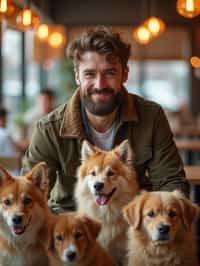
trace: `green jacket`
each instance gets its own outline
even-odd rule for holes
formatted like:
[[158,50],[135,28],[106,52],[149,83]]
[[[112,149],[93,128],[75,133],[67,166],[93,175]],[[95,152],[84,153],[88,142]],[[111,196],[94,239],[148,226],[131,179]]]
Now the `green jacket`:
[[[129,139],[131,145],[135,154],[135,166],[138,176],[138,181],[141,188],[153,190],[169,190],[180,189],[186,194],[188,194],[189,186],[184,175],[183,165],[173,140],[173,136],[169,127],[167,120],[161,107],[157,104],[146,100],[138,96],[128,94],[125,90],[121,114],[119,120],[119,126],[116,132],[114,144],[116,145],[120,143],[125,139]],[[81,118],[79,89],[77,89],[69,103],[59,107],[45,117],[38,121],[34,130],[30,145],[25,155],[23,162],[22,175],[29,170],[38,162],[45,161],[49,168],[49,178],[50,186],[49,205],[54,211],[58,212],[74,208],[73,192],[76,179],[76,170],[80,163],[80,153],[82,141],[87,138]]]

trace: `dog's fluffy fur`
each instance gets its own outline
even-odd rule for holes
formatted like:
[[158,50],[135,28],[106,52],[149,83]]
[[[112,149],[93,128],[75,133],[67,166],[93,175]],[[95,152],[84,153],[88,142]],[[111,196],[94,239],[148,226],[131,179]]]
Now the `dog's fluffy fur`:
[[77,213],[70,212],[54,217],[54,222],[52,223],[51,238],[49,250],[49,254],[52,266],[71,266],[69,265],[78,266],[115,266],[114,262],[110,256],[100,245],[96,240],[97,237],[101,229],[101,224],[84,215],[81,215]]
[[102,228],[99,238],[100,243],[106,248],[113,257],[117,263],[122,261],[125,257],[126,233],[128,226],[122,215],[122,207],[126,205],[137,193],[138,189],[136,174],[133,164],[133,152],[127,140],[126,140],[111,151],[103,151],[90,144],[86,141],[83,142],[82,151],[82,164],[78,170],[78,181],[75,190],[75,196],[78,206],[78,210],[88,215],[92,218],[101,222]]
[[0,266],[37,266],[41,265],[45,266],[48,265],[48,258],[42,244],[40,241],[42,234],[46,229],[46,224],[48,209],[46,202],[47,191],[48,189],[47,172],[47,168],[44,163],[40,163],[33,168],[26,176],[12,177],[3,167],[0,167]]
[[129,260],[128,265],[131,266],[196,266],[198,265],[196,257],[195,242],[193,228],[193,224],[199,212],[199,207],[187,199],[178,191],[172,192],[145,192],[137,197],[124,208],[124,216],[130,225],[130,229],[128,233],[129,239],[128,250],[129,248]]

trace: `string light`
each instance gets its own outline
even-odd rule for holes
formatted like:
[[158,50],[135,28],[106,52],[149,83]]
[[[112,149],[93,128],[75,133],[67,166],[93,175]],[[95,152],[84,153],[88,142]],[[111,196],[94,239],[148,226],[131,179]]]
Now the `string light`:
[[141,26],[140,26],[134,30],[133,35],[134,39],[139,43],[144,45],[149,43],[152,38],[151,34],[147,27],[143,25]]
[[146,26],[150,32],[153,37],[154,37],[162,33],[165,29],[165,24],[160,18],[153,16],[149,18],[144,22],[144,26]]

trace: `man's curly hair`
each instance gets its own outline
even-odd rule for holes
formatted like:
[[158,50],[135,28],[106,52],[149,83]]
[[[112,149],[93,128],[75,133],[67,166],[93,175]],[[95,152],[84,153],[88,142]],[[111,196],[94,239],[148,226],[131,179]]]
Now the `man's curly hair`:
[[75,67],[77,68],[81,59],[82,55],[86,52],[95,52],[102,55],[105,55],[108,62],[114,63],[119,62],[122,66],[123,69],[126,68],[128,60],[130,56],[131,45],[124,42],[121,38],[119,33],[114,33],[109,29],[105,27],[99,27],[92,30],[86,32],[78,39],[76,39],[69,44],[67,51],[67,57],[73,61]]

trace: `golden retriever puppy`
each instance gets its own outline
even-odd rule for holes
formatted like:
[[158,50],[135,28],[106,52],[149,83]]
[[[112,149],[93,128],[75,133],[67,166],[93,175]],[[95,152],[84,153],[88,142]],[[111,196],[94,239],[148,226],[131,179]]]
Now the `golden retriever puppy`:
[[122,207],[126,205],[137,193],[138,189],[136,174],[133,164],[133,152],[127,140],[126,140],[110,151],[103,151],[85,141],[83,142],[82,149],[82,163],[78,171],[78,181],[75,190],[75,199],[76,199],[79,211],[86,214],[92,218],[100,221],[102,225],[102,229],[98,238],[102,246],[110,253],[117,263],[121,263],[124,259],[126,255],[126,233],[128,225],[123,216],[122,211]]
[[178,191],[172,192],[145,192],[138,196],[123,209],[124,216],[130,225],[130,229],[128,233],[129,240],[128,247],[129,252],[128,257],[128,266],[197,266],[195,243],[193,224],[199,212],[199,207],[187,199]]
[[42,236],[46,231],[49,210],[47,204],[48,181],[47,172],[47,166],[43,163],[39,163],[29,172],[24,176],[16,177],[12,176],[2,167],[0,167],[0,266],[38,266],[40,265],[45,266],[49,265],[47,255],[43,247],[43,243],[41,243]]
[[76,213],[70,212],[54,217],[54,221],[52,227],[52,231],[49,251],[49,255],[52,265],[53,266],[71,266],[69,265],[78,266],[115,266],[114,262],[110,256],[100,245],[96,240],[102,226],[97,222],[85,216]]

